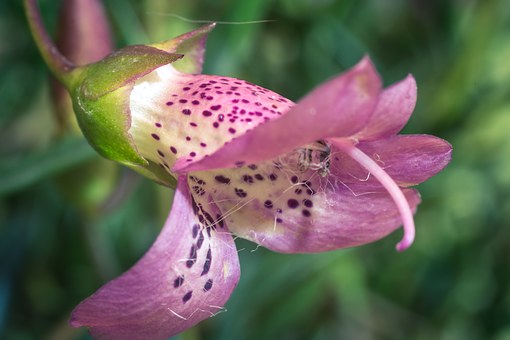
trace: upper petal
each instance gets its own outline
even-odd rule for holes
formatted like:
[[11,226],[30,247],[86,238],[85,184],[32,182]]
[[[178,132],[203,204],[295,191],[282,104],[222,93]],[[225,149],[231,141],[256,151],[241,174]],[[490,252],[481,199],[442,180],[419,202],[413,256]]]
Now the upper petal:
[[201,211],[192,209],[193,203],[187,188],[185,179],[180,178],[171,213],[159,237],[143,258],[128,271],[118,278],[108,283],[83,302],[73,311],[70,323],[73,327],[87,326],[94,337],[109,339],[165,339],[190,327],[220,311],[235,287],[239,278],[239,266],[237,252],[231,235],[224,224],[217,227],[204,225]]
[[204,60],[205,48],[207,37],[211,30],[215,27],[216,23],[211,23],[167,41],[161,43],[153,44],[151,46],[173,53],[184,54],[184,58],[181,60],[174,63],[175,68],[181,72],[198,74],[202,72],[202,68]]
[[286,112],[293,103],[275,93],[242,80],[219,76],[183,74],[175,70],[171,64],[161,68],[137,81],[130,97],[131,121],[130,133],[139,152],[143,157],[170,172],[176,161],[189,164],[219,149],[227,142],[267,120],[273,119]]
[[377,102],[382,82],[369,58],[364,58],[361,62],[349,71],[340,76],[333,79],[315,89],[288,112],[279,118],[258,126],[233,140],[214,153],[196,162],[189,163],[177,162],[174,171],[192,171],[235,166],[242,163],[255,163],[276,157],[310,142],[328,137],[337,137],[350,136],[360,131],[365,125],[369,119]]
[[364,129],[355,136],[361,140],[373,140],[386,137],[397,134],[405,125],[410,117],[415,107],[417,96],[417,89],[416,82],[413,76],[409,75],[403,80],[387,88],[382,91],[378,102],[373,114]]

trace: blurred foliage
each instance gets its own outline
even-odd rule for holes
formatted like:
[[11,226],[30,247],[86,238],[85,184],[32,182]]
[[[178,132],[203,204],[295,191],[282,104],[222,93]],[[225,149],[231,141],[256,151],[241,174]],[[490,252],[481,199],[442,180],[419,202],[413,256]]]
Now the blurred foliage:
[[[401,255],[393,250],[401,232],[373,244],[354,249],[311,255],[280,255],[239,239],[242,278],[224,312],[176,338],[187,339],[477,339],[510,340],[510,24],[510,7],[506,0],[452,1],[430,0],[251,0],[186,0],[105,0],[119,46],[162,40],[198,26],[176,18],[172,14],[194,19],[238,22],[269,19],[274,21],[261,24],[219,25],[210,38],[205,72],[244,78],[296,100],[319,83],[353,65],[364,53],[372,56],[387,85],[413,72],[419,84],[419,104],[405,132],[436,134],[454,144],[454,159],[446,171],[419,187],[423,200],[415,219],[418,229],[416,245]],[[48,72],[29,37],[20,0],[1,0],[0,11],[0,339],[88,339],[86,331],[69,329],[66,323],[70,310],[107,280],[127,269],[141,256],[155,238],[169,210],[172,193],[123,169],[117,183],[91,183],[83,194],[96,203],[93,209],[85,208],[63,193],[62,186],[69,188],[83,180],[79,171],[100,171],[85,164],[98,156],[80,139],[59,139],[49,93]],[[40,0],[43,14],[49,28],[54,30],[59,1]]]

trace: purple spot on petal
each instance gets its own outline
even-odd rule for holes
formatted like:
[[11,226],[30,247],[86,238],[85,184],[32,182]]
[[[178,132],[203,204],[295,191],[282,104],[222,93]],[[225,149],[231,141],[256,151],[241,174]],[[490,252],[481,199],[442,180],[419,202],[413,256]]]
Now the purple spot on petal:
[[177,149],[175,147],[171,146],[170,149],[172,153],[177,154]]
[[235,134],[236,132],[237,131],[233,128],[229,128],[228,130],[231,134]]
[[211,110],[216,111],[220,109],[221,109],[221,105],[214,105],[210,107]]
[[299,206],[299,202],[295,199],[289,199],[287,202],[288,207],[292,209],[294,209],[298,207]]
[[191,115],[191,110],[187,109],[183,109],[182,112],[184,115]]
[[308,217],[312,216],[311,215],[311,212],[309,210],[305,209],[302,211],[303,216]]
[[186,262],[186,267],[191,268],[195,263],[197,259],[197,249],[194,244],[190,249],[190,253],[189,258]]
[[198,105],[201,103],[197,100],[193,100],[192,103],[194,105]]
[[174,280],[174,288],[177,288],[181,286],[184,282],[184,276],[182,275],[178,277]]
[[203,243],[204,239],[203,233],[201,232],[200,231],[199,235],[196,246],[197,246],[197,249],[200,249]]
[[281,223],[284,221],[280,218],[277,218],[276,221],[277,223]]
[[273,181],[277,180],[278,176],[276,174],[272,173],[269,175],[269,179],[272,181]]
[[212,287],[213,283],[212,279],[210,279],[204,284],[203,291],[205,292],[209,291]]
[[194,122],[190,122],[190,126],[195,127],[199,126]]
[[223,114],[219,114],[218,116],[218,120],[221,122],[225,121],[224,120],[224,115]]
[[311,200],[307,199],[305,199],[304,201],[303,199],[303,204],[308,208],[312,208],[313,206],[313,202]]
[[214,122],[213,125],[214,128],[218,128],[219,127],[219,123],[218,122]]
[[207,110],[204,110],[202,113],[202,115],[206,117],[210,117],[212,114],[213,113]]
[[271,200],[267,200],[264,202],[264,206],[267,208],[273,208],[273,204]]
[[254,182],[253,177],[249,175],[243,175],[242,178],[243,181],[250,184]]
[[248,169],[249,168],[252,170],[256,170],[258,168],[256,164],[252,164],[248,165]]
[[151,136],[156,140],[160,140],[160,137],[156,134],[152,133]]
[[215,180],[220,183],[225,184],[230,184],[230,178],[228,178],[222,175],[217,175],[216,177],[215,175]]
[[295,184],[297,183],[299,179],[298,178],[297,176],[292,176],[291,178],[291,182]]
[[195,238],[198,236],[198,232],[200,227],[198,224],[194,224],[192,228],[192,237]]
[[191,299],[192,295],[192,291],[187,292],[185,295],[184,295],[182,299],[183,303],[185,303]]
[[206,258],[201,275],[201,276],[205,275],[209,272],[212,260],[212,253],[210,248],[209,248],[207,253]]
[[257,180],[261,181],[265,179],[264,178],[261,174],[255,174],[254,176]]
[[165,157],[164,153],[162,151],[158,150],[157,149],[157,153],[162,157]]
[[183,103],[187,103],[187,99],[180,99],[179,102],[185,104]]
[[245,190],[239,188],[235,188],[235,191],[236,195],[242,198],[245,198],[247,195],[246,191],[243,191]]
[[167,107],[168,106],[172,106],[174,103],[171,101],[167,101],[169,102],[166,102]]
[[162,124],[160,123],[155,123],[155,126],[159,128],[163,127],[162,126]]
[[207,146],[206,143],[201,142],[200,145],[202,147],[206,147]]

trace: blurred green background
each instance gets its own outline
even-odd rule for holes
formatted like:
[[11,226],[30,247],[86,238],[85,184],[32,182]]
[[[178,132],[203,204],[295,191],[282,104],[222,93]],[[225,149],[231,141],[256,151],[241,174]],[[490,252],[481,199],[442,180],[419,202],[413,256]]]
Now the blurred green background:
[[[223,313],[176,337],[182,339],[510,339],[510,4],[507,0],[454,1],[432,0],[246,0],[104,0],[118,46],[157,41],[191,30],[198,26],[170,16],[175,14],[194,19],[229,21],[274,20],[263,24],[221,25],[210,35],[205,72],[243,78],[296,100],[324,80],[355,64],[365,54],[371,55],[387,85],[412,73],[419,84],[419,105],[404,132],[433,134],[449,140],[454,146],[453,160],[445,171],[419,187],[423,200],[416,215],[417,239],[413,247],[402,254],[393,251],[401,230],[381,241],[358,248],[311,255],[280,255],[238,239],[243,277]],[[169,210],[172,193],[110,162],[102,162],[81,138],[59,136],[50,96],[48,72],[28,34],[20,0],[1,0],[0,13],[0,339],[88,339],[87,331],[70,329],[66,322],[72,308],[106,281],[118,275],[139,259],[155,238]],[[39,1],[49,30],[55,29],[59,1]]]

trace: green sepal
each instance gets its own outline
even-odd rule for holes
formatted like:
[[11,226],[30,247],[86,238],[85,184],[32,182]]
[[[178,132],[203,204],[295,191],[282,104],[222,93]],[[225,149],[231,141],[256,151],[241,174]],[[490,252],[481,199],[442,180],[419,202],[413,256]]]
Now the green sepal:
[[142,45],[135,45],[126,47],[115,52],[98,62],[87,66],[80,85],[80,94],[88,99],[96,99],[109,93],[127,84],[132,83],[141,77],[151,72],[161,66],[172,63],[184,56],[182,54],[170,53],[154,47]]
[[165,170],[161,168],[158,164],[148,160],[146,165],[142,166],[131,164],[127,164],[131,169],[137,172],[147,178],[154,181],[159,184],[175,189],[177,185],[177,180]]
[[80,127],[88,141],[101,155],[112,160],[128,165],[148,166],[148,162],[139,154],[131,137],[128,132],[131,124],[129,101],[131,92],[135,81],[159,67],[173,62],[183,57],[179,54],[169,53],[153,47],[138,45],[124,48],[110,55],[98,62],[74,70],[70,91],[74,107]]

